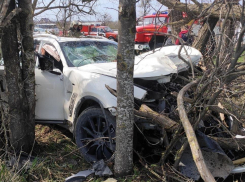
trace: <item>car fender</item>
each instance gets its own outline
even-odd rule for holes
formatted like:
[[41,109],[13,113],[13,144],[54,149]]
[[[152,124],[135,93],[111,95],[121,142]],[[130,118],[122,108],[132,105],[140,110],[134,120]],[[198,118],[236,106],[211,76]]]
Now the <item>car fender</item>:
[[[75,113],[75,110],[79,110],[77,109],[82,106],[80,105],[83,101],[87,99],[91,99],[91,98],[104,108],[107,109],[117,107],[117,98],[109,92],[109,90],[104,86],[108,85],[111,88],[115,90],[116,90],[117,86],[117,81],[115,77],[108,76],[95,73],[84,72],[77,70],[76,71],[75,77],[75,86],[73,90],[73,94],[76,93],[77,95],[74,101],[70,101],[70,103],[74,102],[74,107],[73,112],[69,119],[70,121],[74,121],[76,117],[75,117],[77,113]],[[147,93],[147,91],[138,87],[134,86],[134,97],[140,100],[144,99]]]

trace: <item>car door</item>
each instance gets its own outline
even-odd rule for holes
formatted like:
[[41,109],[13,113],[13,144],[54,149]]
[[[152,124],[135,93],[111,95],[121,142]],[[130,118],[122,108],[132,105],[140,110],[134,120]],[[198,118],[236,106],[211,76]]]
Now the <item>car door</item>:
[[97,36],[98,35],[98,31],[97,33],[98,29],[94,27],[92,27],[91,30],[90,35]]
[[[49,70],[41,70],[40,68],[39,57],[37,57],[36,60],[37,61],[35,70],[36,88],[36,108],[35,112],[36,116],[36,120],[64,120],[64,88],[63,75],[62,70],[59,69],[55,67],[51,71]],[[52,42],[44,41],[40,41],[39,44],[38,53],[41,54],[41,51],[44,45],[48,44],[52,46],[56,49],[58,45],[58,42],[55,46]]]

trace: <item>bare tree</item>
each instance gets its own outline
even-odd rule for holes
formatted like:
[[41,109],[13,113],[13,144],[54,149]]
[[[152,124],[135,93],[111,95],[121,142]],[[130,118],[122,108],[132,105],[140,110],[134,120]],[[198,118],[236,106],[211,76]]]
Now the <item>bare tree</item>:
[[141,0],[137,3],[139,3],[138,6],[139,7],[141,8],[140,14],[141,12],[140,17],[145,16],[148,14],[149,14],[149,13],[151,9],[151,0]]
[[72,12],[75,12],[81,14],[93,14],[94,12],[92,6],[97,2],[93,0],[86,0],[88,1],[80,0],[75,0],[63,1],[51,0],[47,1],[37,0],[33,0],[33,8],[34,16],[40,15],[41,14],[45,12],[45,11],[54,10],[66,9],[70,7]]
[[97,19],[99,20],[97,21],[101,21],[102,22],[104,26],[108,26],[110,23],[111,21],[112,23],[112,16],[106,12],[104,13],[99,13],[97,14],[101,17]]
[[116,176],[123,176],[128,174],[132,171],[133,167],[133,145],[134,111],[134,98],[133,81],[134,59],[134,40],[136,29],[136,14],[135,10],[136,2],[135,0],[119,0],[119,41],[117,59],[117,120],[116,143],[116,149],[115,164],[114,168]]

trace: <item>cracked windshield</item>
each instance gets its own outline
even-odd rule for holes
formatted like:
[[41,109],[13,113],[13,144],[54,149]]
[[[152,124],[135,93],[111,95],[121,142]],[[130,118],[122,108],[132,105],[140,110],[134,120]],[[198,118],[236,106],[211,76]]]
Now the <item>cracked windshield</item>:
[[61,43],[61,46],[63,50],[64,54],[69,62],[68,65],[78,67],[83,66],[89,64],[105,63],[110,62],[116,62],[117,50],[117,44],[115,43],[104,42],[90,41],[77,42],[73,41],[75,42],[69,42]]

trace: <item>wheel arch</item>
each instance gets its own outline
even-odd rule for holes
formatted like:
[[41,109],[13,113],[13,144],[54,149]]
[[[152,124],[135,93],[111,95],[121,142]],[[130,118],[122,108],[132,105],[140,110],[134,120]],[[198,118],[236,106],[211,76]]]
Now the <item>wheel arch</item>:
[[116,40],[113,36],[110,35],[108,38],[109,39]]
[[76,121],[76,120],[81,113],[88,108],[91,107],[97,106],[98,107],[103,108],[103,106],[101,102],[99,101],[100,100],[92,96],[86,96],[82,98],[78,101],[78,102],[75,109],[74,114],[74,125]]

